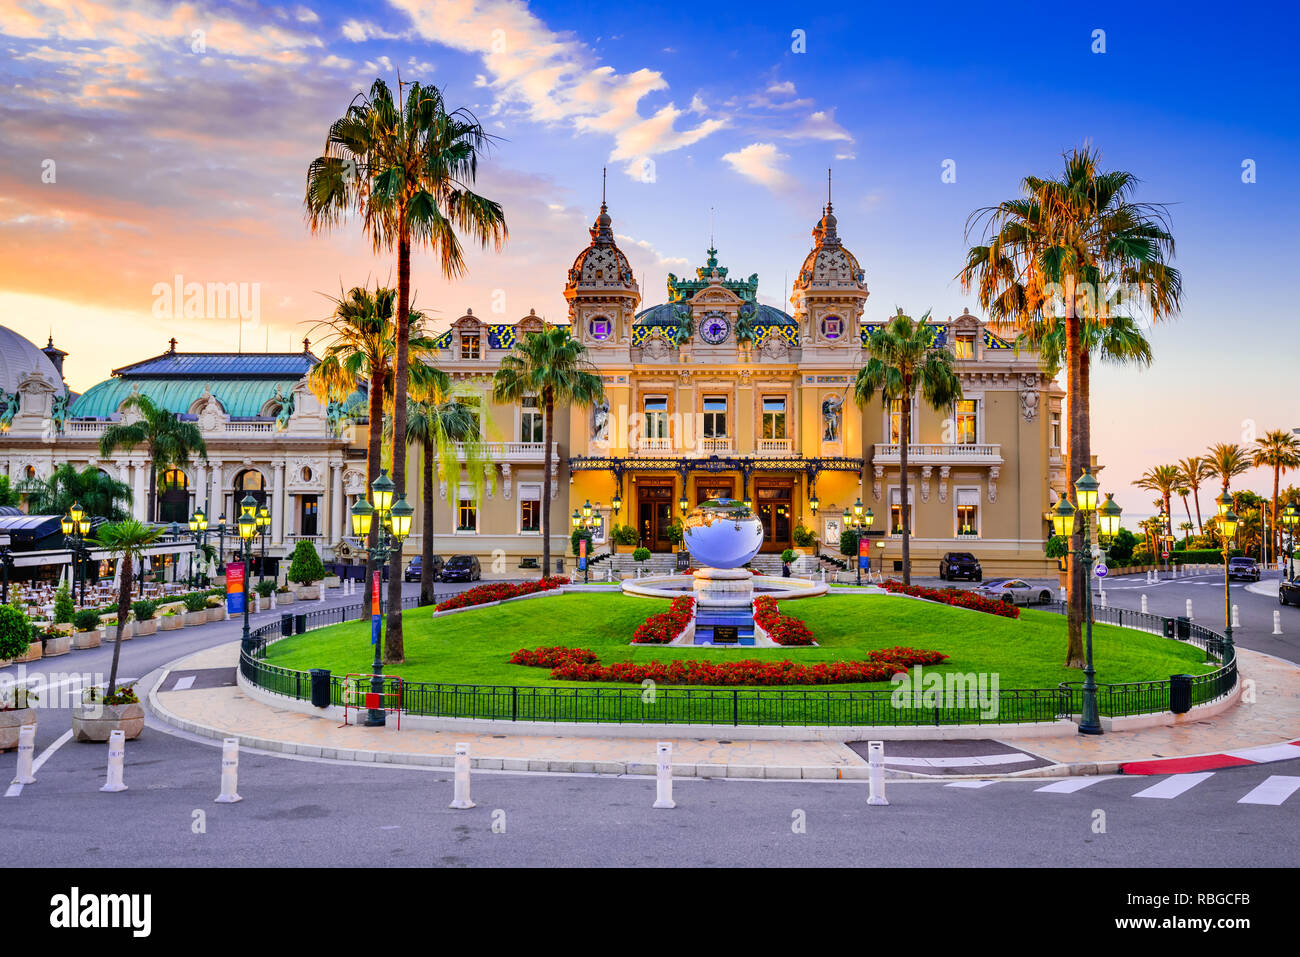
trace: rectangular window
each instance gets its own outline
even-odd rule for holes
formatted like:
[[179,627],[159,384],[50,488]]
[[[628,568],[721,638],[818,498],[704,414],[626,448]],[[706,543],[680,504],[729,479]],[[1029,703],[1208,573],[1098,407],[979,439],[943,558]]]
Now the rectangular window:
[[966,335],[956,337],[954,344],[955,359],[974,359],[974,340],[972,336]]
[[957,537],[970,536],[979,536],[979,489],[958,489],[956,493],[957,524],[956,531]]
[[[889,534],[894,535],[901,535],[903,530],[901,489],[893,487],[890,491],[890,523]],[[910,530],[915,534],[915,521],[916,505],[915,490],[909,487],[908,505],[909,509],[909,522]]]
[[1061,415],[1058,411],[1051,414],[1050,435],[1050,447],[1056,449],[1061,448]]
[[542,410],[538,408],[539,401],[537,397],[523,397],[521,404],[521,431],[520,442],[539,443],[544,442],[544,418]]
[[646,397],[644,401],[645,433],[646,437],[652,439],[668,439],[668,424],[667,401],[666,397]]
[[482,421],[480,396],[459,396],[457,401],[467,408],[473,423],[471,430],[471,435],[482,438]]
[[977,400],[971,399],[957,400],[955,411],[955,421],[956,427],[955,444],[962,445],[974,445],[977,441]]
[[901,441],[902,399],[894,399],[890,401],[889,425],[890,437],[889,442],[892,444],[897,444]]
[[478,507],[473,488],[467,485],[462,485],[460,489],[457,512],[457,532],[476,532],[478,528]]
[[460,355],[460,359],[476,359],[480,358],[480,337],[477,335],[462,335],[460,341],[461,348]]
[[314,536],[318,534],[318,495],[303,495],[301,499],[300,534],[304,536]]
[[728,436],[727,425],[727,398],[720,396],[704,396],[703,437],[708,438],[724,438]]
[[778,397],[762,397],[762,439],[787,439],[786,424],[786,400],[784,396]]
[[520,533],[536,533],[541,531],[541,485],[520,485]]

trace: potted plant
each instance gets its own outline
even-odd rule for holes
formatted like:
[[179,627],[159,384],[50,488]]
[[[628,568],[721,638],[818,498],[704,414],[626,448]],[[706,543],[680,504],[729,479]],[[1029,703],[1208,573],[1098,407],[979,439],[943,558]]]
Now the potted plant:
[[227,616],[227,611],[224,598],[214,595],[209,594],[206,599],[207,603],[207,609],[206,613],[208,622],[215,622],[224,620]]
[[36,632],[43,645],[43,657],[60,656],[69,652],[72,647],[72,636],[63,632],[52,623],[47,623]]
[[56,624],[71,625],[76,611],[74,600],[67,582],[63,580],[56,591],[53,610],[53,620]]
[[181,598],[185,608],[184,623],[187,626],[199,625],[207,623],[207,596],[201,593],[188,593]]
[[[21,727],[28,725],[35,726],[37,722],[35,709],[32,705],[38,697],[29,691],[25,684],[5,682],[0,684],[0,752],[17,748]],[[0,659],[26,645],[25,637],[20,636],[15,640],[7,640],[3,623],[0,621]]]
[[127,741],[138,737],[144,726],[144,710],[132,686],[128,685],[110,692],[93,687],[85,690],[81,702],[72,710],[72,729],[75,740],[83,742],[103,742],[108,740],[112,731],[122,730]]
[[276,599],[278,604],[291,604],[295,599],[294,593],[286,583],[275,588]]
[[637,577],[640,578],[643,563],[651,558],[651,553],[649,549],[644,547],[638,547],[633,551],[632,556],[633,561],[637,563]]
[[638,545],[638,537],[636,529],[631,525],[614,525],[611,530],[611,539],[614,545],[616,553],[631,553]]
[[[32,638],[26,616],[11,606],[0,605],[0,663],[20,662],[28,659]],[[39,639],[36,643],[39,649]]]
[[133,631],[135,635],[144,636],[150,636],[156,633],[158,626],[158,622],[155,616],[157,612],[157,602],[146,599],[134,601],[131,607],[134,618],[134,626]]
[[169,607],[159,614],[159,630],[164,631],[178,630],[184,626],[184,617],[173,608]]
[[315,600],[319,598],[319,583],[325,576],[325,568],[312,542],[301,538],[297,543],[292,554],[287,580],[298,585],[297,597],[304,600]]
[[83,609],[74,615],[73,622],[72,647],[78,650],[83,650],[97,647],[101,644],[102,636],[100,629],[101,614],[95,609]]
[[807,550],[811,550],[815,555],[817,553],[819,542],[817,535],[801,523],[795,526],[793,533],[793,542],[796,547]]

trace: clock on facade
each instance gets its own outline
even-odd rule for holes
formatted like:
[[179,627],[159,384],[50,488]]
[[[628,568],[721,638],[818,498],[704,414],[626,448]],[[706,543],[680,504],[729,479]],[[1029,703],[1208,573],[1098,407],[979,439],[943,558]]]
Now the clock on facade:
[[708,344],[720,344],[726,340],[730,332],[730,323],[723,315],[709,315],[704,317],[700,329],[700,336]]

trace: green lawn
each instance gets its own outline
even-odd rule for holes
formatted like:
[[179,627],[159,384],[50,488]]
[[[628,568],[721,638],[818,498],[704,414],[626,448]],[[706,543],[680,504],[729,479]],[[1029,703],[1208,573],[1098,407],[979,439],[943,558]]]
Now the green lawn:
[[[803,619],[819,640],[820,648],[695,649],[629,645],[632,632],[647,616],[667,609],[667,600],[594,593],[575,593],[510,603],[435,619],[427,608],[405,612],[406,663],[388,670],[411,681],[551,687],[603,687],[592,683],[551,681],[548,670],[508,664],[509,655],[519,648],[558,645],[593,649],[603,662],[681,658],[733,659],[747,657],[808,662],[862,659],[869,650],[901,645],[944,652],[951,659],[935,672],[998,673],[1000,689],[1053,688],[1061,681],[1081,681],[1081,671],[1062,667],[1067,629],[1063,615],[1023,609],[1019,621],[902,597],[834,595],[781,603],[783,612]],[[1172,674],[1208,672],[1199,649],[1133,630],[1098,624],[1094,629],[1094,652],[1099,683],[1163,679]],[[321,629],[275,643],[268,648],[268,663],[292,669],[328,668],[336,674],[370,671],[369,622],[356,622]],[[823,689],[890,688],[888,683],[816,686]]]

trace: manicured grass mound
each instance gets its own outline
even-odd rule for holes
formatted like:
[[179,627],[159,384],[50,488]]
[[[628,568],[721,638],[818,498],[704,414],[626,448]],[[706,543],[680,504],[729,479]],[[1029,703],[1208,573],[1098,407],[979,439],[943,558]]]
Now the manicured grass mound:
[[[900,646],[935,650],[950,657],[936,672],[997,673],[1001,689],[1054,688],[1061,681],[1081,681],[1081,671],[1063,667],[1067,626],[1063,616],[1026,608],[1018,621],[902,597],[835,595],[781,602],[781,613],[803,620],[820,645],[814,648],[701,649],[629,644],[634,631],[650,616],[668,610],[669,601],[610,593],[574,593],[519,601],[435,619],[427,608],[407,610],[404,621],[406,663],[386,670],[412,681],[552,687],[594,687],[590,682],[553,681],[547,671],[508,661],[518,649],[552,645],[593,650],[602,663],[686,660],[723,661],[741,658],[806,663],[864,660],[870,651]],[[1152,635],[1106,625],[1094,626],[1094,650],[1098,682],[1157,680],[1179,673],[1199,674],[1207,671],[1201,650]],[[354,622],[317,630],[269,646],[268,663],[293,669],[328,668],[337,674],[370,671],[369,622]],[[888,682],[820,686],[831,689],[890,688]]]

